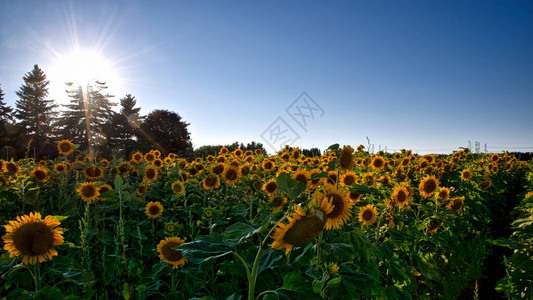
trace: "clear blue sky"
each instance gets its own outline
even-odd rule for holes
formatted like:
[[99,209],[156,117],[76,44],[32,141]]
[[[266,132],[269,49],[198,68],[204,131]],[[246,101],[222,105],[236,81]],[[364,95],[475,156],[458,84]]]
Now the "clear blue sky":
[[[0,82],[8,104],[13,105],[24,74],[38,63],[46,73],[54,55],[70,52],[77,43],[83,49],[95,48],[117,68],[122,80],[117,100],[129,92],[136,97],[144,115],[159,107],[177,112],[189,123],[194,146],[256,141],[265,143],[260,136],[279,116],[301,136],[293,146],[326,148],[334,143],[355,145],[366,144],[367,135],[375,146],[393,150],[403,148],[414,149],[420,153],[433,152],[445,153],[477,141],[487,145],[490,151],[510,150],[533,151],[533,1],[379,1],[334,2],[282,1],[21,1],[0,2]],[[322,116],[309,121],[305,131],[284,111],[305,90],[325,112]]]

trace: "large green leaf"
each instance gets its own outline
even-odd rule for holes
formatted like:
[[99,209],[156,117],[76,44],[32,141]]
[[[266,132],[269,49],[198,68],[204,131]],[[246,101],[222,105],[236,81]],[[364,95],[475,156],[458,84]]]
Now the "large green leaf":
[[276,182],[280,190],[288,195],[290,199],[296,199],[296,197],[302,193],[306,188],[305,184],[290,177],[290,175],[286,173],[282,173],[276,178]]
[[174,248],[172,249],[176,250],[181,251],[182,255],[191,263],[196,264],[200,264],[204,262],[224,256],[231,253],[234,249],[231,245],[223,240],[222,236],[218,233],[214,233],[212,234]]
[[231,245],[236,245],[241,243],[250,237],[257,232],[258,232],[260,228],[257,228],[251,225],[246,223],[239,222],[234,224],[233,224],[227,228],[223,235],[224,239]]

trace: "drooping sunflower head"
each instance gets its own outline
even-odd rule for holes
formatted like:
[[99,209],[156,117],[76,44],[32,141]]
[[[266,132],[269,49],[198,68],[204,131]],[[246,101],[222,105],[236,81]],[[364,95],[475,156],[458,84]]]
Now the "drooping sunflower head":
[[230,166],[227,166],[222,176],[224,180],[227,184],[233,184],[238,181],[240,174],[240,172],[238,168]]
[[280,222],[278,223],[273,236],[271,236],[274,240],[269,246],[274,249],[278,250],[281,249],[285,249],[285,255],[289,253],[293,246],[298,246],[306,243],[310,241],[318,235],[323,230],[326,223],[326,215],[323,210],[318,209],[306,214],[300,206],[288,219],[290,224],[285,224]]
[[220,185],[220,181],[219,177],[215,174],[208,174],[202,182],[202,187],[205,189],[210,190],[218,188]]
[[182,255],[181,251],[172,249],[179,246],[185,244],[185,240],[178,237],[168,237],[163,240],[161,240],[157,247],[159,258],[165,262],[172,265],[174,270],[181,266],[186,265],[187,261]]
[[6,162],[3,167],[3,171],[8,175],[14,178],[17,177],[20,171],[20,167],[14,162]]
[[145,208],[145,213],[147,216],[148,217],[153,219],[157,218],[161,216],[163,211],[163,207],[159,201],[153,202],[152,201],[148,203]]
[[308,187],[308,179],[310,179],[310,176],[308,171],[304,169],[298,169],[293,175],[292,177],[293,179],[302,183],[307,187]]
[[354,167],[355,163],[355,159],[354,150],[351,146],[344,146],[339,152],[339,167],[343,170],[350,170]]
[[147,166],[145,170],[145,174],[143,180],[148,184],[153,182],[157,180],[159,172],[158,171],[157,167],[150,165],[151,166]]
[[286,203],[286,198],[278,195],[272,195],[269,200],[270,203],[272,203],[270,207],[271,210],[275,210],[282,209],[284,204]]
[[370,162],[371,167],[375,170],[379,170],[383,168],[385,165],[385,159],[382,157],[378,155],[377,155],[373,157],[371,163]]
[[88,179],[94,180],[97,179],[101,178],[104,176],[104,172],[103,171],[100,167],[96,166],[91,166],[89,167],[84,169],[83,172],[84,176]]
[[58,148],[59,154],[63,155],[67,155],[71,154],[74,150],[74,144],[69,140],[63,140],[59,142],[58,143]]
[[99,189],[94,182],[85,182],[79,186],[77,190],[79,196],[85,201],[89,201],[96,200],[100,194]]
[[108,200],[107,199],[103,197],[101,197],[101,195],[110,190],[112,190],[112,187],[110,185],[106,184],[102,184],[98,186],[99,191],[98,189],[100,195],[99,200],[104,201]]
[[448,209],[458,212],[460,211],[463,205],[465,198],[464,196],[460,197],[456,197],[452,199],[451,198],[451,202],[448,206],[447,205]]
[[467,181],[471,179],[472,175],[472,171],[468,169],[467,169],[463,170],[463,171],[461,175],[462,180]]
[[420,182],[419,187],[420,194],[425,198],[427,198],[431,196],[436,190],[438,188],[439,184],[438,180],[433,176],[428,175]]
[[361,208],[359,215],[359,221],[363,223],[365,225],[371,225],[375,223],[377,219],[377,209],[371,203]]
[[440,187],[439,192],[438,191],[437,196],[440,200],[440,201],[445,202],[449,199],[450,195],[450,189],[445,187]]
[[171,187],[174,193],[178,195],[184,195],[185,193],[185,187],[183,182],[179,180],[178,180],[174,182]]
[[326,185],[322,191],[315,192],[314,196],[314,201],[321,206],[323,202],[328,202],[332,209],[331,211],[326,214],[327,221],[325,227],[327,230],[334,229],[338,229],[348,221],[352,213],[351,209],[354,203],[350,201],[346,196],[346,192],[338,189],[333,185]]
[[369,172],[365,174],[364,175],[362,181],[364,185],[368,186],[369,187],[373,187],[375,184],[375,178],[373,174]]
[[33,178],[34,178],[38,181],[43,183],[47,181],[49,176],[48,177],[48,172],[49,170],[47,168],[39,166],[33,170],[32,170],[31,174]]
[[52,216],[48,216],[42,219],[41,214],[37,212],[33,212],[28,215],[18,216],[16,220],[9,221],[9,225],[5,225],[6,233],[2,238],[4,241],[4,249],[10,253],[10,257],[18,256],[22,256],[22,263],[27,264],[34,264],[38,262],[43,262],[48,260],[52,260],[53,256],[59,255],[53,247],[64,244],[63,233],[63,229],[58,227],[61,223]]

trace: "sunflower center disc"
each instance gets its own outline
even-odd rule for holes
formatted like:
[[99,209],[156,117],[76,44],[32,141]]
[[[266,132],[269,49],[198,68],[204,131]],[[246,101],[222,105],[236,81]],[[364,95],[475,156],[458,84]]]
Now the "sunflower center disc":
[[300,245],[306,243],[311,240],[317,235],[321,232],[325,225],[326,221],[326,217],[324,212],[320,210],[316,210],[315,212],[306,216],[299,220],[295,221],[293,227],[288,230],[284,236],[284,240],[288,243],[292,245]]
[[14,232],[13,239],[15,247],[24,255],[31,256],[36,256],[41,255],[45,253],[50,250],[53,245],[54,238],[52,230],[45,224],[41,222],[31,223],[25,224],[20,227]]

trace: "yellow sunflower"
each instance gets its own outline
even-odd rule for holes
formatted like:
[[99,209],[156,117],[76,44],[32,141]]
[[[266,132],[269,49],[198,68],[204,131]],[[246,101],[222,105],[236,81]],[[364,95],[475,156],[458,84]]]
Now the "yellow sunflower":
[[222,147],[219,152],[220,154],[224,155],[228,153],[229,151],[226,147]]
[[409,192],[408,188],[405,186],[401,185],[394,188],[392,193],[391,196],[395,204],[402,208],[406,205],[412,200],[412,196]]
[[168,237],[163,240],[161,240],[157,247],[157,250],[159,254],[159,258],[165,262],[169,264],[173,265],[173,269],[177,269],[179,266],[183,266],[187,261],[182,255],[181,251],[176,250],[172,249],[181,245],[185,244],[185,240],[178,237]]
[[278,186],[275,178],[273,178],[271,179],[263,185],[263,191],[269,195],[270,196],[274,195],[278,190]]
[[147,216],[148,217],[153,219],[157,218],[161,216],[163,211],[163,207],[159,201],[155,201],[157,202],[150,202],[146,205],[145,209],[145,213]]
[[39,166],[33,170],[32,169],[31,175],[38,181],[43,183],[47,181],[49,176],[48,175],[49,170],[47,168]]
[[334,229],[338,229],[348,221],[352,213],[351,209],[354,203],[349,200],[346,196],[346,192],[339,190],[333,185],[326,185],[322,191],[315,192],[314,196],[314,201],[320,205],[318,206],[322,206],[322,202],[327,201],[332,208],[331,212],[327,213],[326,218],[327,218],[325,226],[326,230]]
[[262,166],[263,170],[268,171],[273,171],[275,167],[275,165],[272,161],[268,160],[264,160],[262,164]]
[[462,180],[463,180],[467,181],[471,179],[472,175],[472,171],[468,169],[467,169],[463,170],[463,171],[461,175]]
[[433,176],[428,175],[420,182],[419,187],[420,194],[425,198],[427,198],[431,196],[437,189],[439,185],[439,183],[437,179]]
[[486,180],[481,182],[480,181],[479,186],[483,189],[488,189],[492,184],[491,180]]
[[369,204],[364,207],[361,207],[361,209],[359,215],[359,221],[363,223],[365,225],[371,225],[376,222],[377,218],[377,209],[371,204]]
[[145,161],[150,163],[154,161],[156,158],[155,154],[153,152],[149,152],[144,155],[144,157]]
[[351,200],[350,201],[354,203],[359,202],[363,195],[363,194],[356,193],[351,191],[349,191],[346,193],[346,197]]
[[59,142],[58,143],[58,148],[59,154],[63,155],[67,155],[71,154],[74,150],[74,144],[69,140],[63,140]]
[[57,251],[52,247],[64,244],[63,233],[63,229],[58,227],[61,223],[52,216],[46,216],[43,221],[40,213],[33,212],[28,215],[18,216],[16,220],[9,221],[9,225],[5,225],[6,233],[2,238],[4,242],[4,249],[10,253],[10,257],[19,256],[23,256],[22,263],[27,264],[34,264],[38,262],[43,262],[47,260],[52,260],[53,256],[58,256]]
[[357,181],[357,175],[353,172],[348,172],[341,176],[340,183],[340,185],[344,187],[349,187]]
[[136,194],[139,196],[143,196],[147,189],[147,186],[144,184],[146,183],[141,183],[137,189],[136,190]]
[[3,171],[9,175],[13,178],[17,178],[20,171],[20,168],[16,163],[12,162],[6,162],[3,167]]
[[239,169],[231,166],[227,166],[222,176],[224,180],[227,184],[233,184],[238,181],[240,174],[240,173]]
[[377,155],[373,157],[371,162],[370,164],[373,170],[378,170],[382,169],[385,165],[385,159],[382,157],[378,155]]
[[291,217],[288,216],[289,224],[278,222],[273,236],[271,236],[274,240],[269,246],[275,250],[285,249],[285,254],[287,255],[293,247],[307,243],[317,236],[324,228],[327,219],[326,214],[331,208],[325,200],[320,208],[306,213],[300,206],[296,206],[295,212],[291,214]]
[[8,189],[9,185],[9,182],[4,176],[0,175],[0,186],[4,191]]
[[99,195],[100,195],[99,190],[99,189],[94,183],[90,182],[85,182],[79,186],[77,190],[79,196],[85,201],[89,201],[96,200]]
[[149,184],[157,180],[158,176],[158,170],[156,166],[150,165],[151,166],[147,166],[145,170],[145,174],[143,180],[145,182]]
[[375,178],[373,174],[371,173],[368,173],[364,174],[362,181],[363,184],[369,187],[373,187],[375,184]]
[[180,195],[184,195],[185,193],[185,187],[183,182],[179,180],[178,180],[174,182],[171,187],[174,193]]
[[220,185],[220,181],[219,177],[215,174],[208,174],[202,182],[202,187],[205,189],[210,190],[218,188]]
[[224,171],[225,167],[223,163],[221,163],[217,164],[214,168],[213,166],[212,173],[213,173],[217,175],[221,175]]

